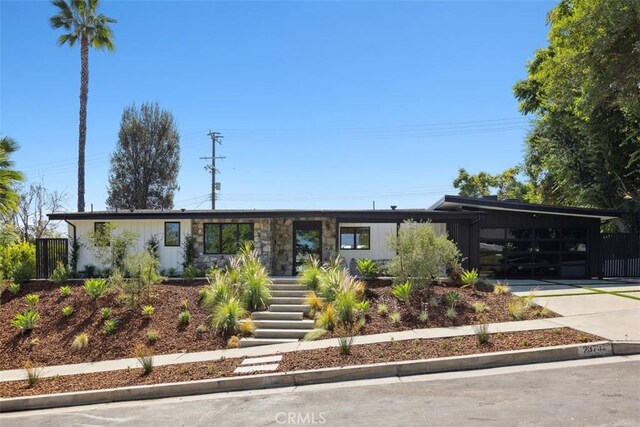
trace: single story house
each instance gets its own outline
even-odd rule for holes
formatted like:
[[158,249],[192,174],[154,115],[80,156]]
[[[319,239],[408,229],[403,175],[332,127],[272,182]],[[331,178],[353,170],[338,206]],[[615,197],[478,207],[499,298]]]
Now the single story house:
[[235,252],[239,241],[251,240],[272,275],[294,275],[307,255],[316,254],[324,261],[339,253],[349,264],[360,258],[388,260],[395,254],[386,246],[389,234],[396,233],[405,221],[430,222],[437,233],[445,234],[457,244],[463,256],[463,268],[478,268],[482,275],[497,278],[573,278],[596,277],[601,274],[600,241],[600,222],[620,217],[619,212],[599,209],[552,206],[509,200],[498,200],[494,197],[474,198],[447,195],[428,209],[334,210],[126,210],[49,214],[50,220],[63,220],[68,223],[69,235],[81,243],[78,265],[96,264],[83,236],[108,222],[139,235],[135,250],[140,252],[153,235],[159,240],[158,254],[163,269],[181,269],[184,239],[188,233],[196,237],[197,263],[202,266],[221,265]]

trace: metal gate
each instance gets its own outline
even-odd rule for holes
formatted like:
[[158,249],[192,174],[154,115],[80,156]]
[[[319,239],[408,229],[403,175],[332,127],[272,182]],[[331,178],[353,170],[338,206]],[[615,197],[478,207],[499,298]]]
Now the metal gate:
[[41,238],[36,240],[36,278],[41,279],[49,278],[59,263],[61,263],[66,267],[68,267],[68,239],[64,238]]
[[603,277],[640,277],[640,233],[603,233],[601,235],[602,273]]

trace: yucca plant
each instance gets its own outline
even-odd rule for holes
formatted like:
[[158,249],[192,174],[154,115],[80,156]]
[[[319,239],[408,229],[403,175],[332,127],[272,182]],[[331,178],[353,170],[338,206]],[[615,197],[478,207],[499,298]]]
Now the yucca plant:
[[372,279],[378,277],[378,268],[377,264],[373,260],[366,258],[361,258],[356,261],[356,268],[360,274],[364,277],[368,279]]
[[86,293],[90,296],[97,299],[103,296],[106,292],[108,287],[108,283],[106,279],[98,278],[92,279],[87,279],[84,283],[83,287]]
[[317,313],[321,312],[324,306],[324,300],[320,297],[314,292],[311,292],[306,295],[305,299],[305,303],[309,308],[309,316],[313,318]]
[[238,328],[240,319],[244,318],[247,314],[247,311],[240,300],[234,297],[220,303],[215,309],[211,319],[211,324],[212,328],[219,330],[226,336],[230,336],[236,332]]
[[17,314],[12,321],[12,325],[20,330],[21,334],[33,330],[36,326],[36,324],[40,318],[39,314],[35,309],[30,309]]
[[333,330],[333,329],[337,323],[337,319],[336,312],[332,304],[328,304],[321,313],[318,314],[316,320],[315,324],[316,328],[319,328],[327,330]]
[[394,296],[399,300],[403,302],[408,303],[410,300],[413,284],[409,281],[404,282],[406,283],[396,285],[391,288],[391,292],[393,296]]
[[304,262],[298,275],[298,281],[309,289],[314,291],[318,289],[320,278],[323,272],[319,259],[315,256],[309,256]]
[[461,276],[462,288],[470,287],[475,288],[475,286],[478,281],[479,276],[478,273],[477,269],[473,268],[475,269],[464,271]]

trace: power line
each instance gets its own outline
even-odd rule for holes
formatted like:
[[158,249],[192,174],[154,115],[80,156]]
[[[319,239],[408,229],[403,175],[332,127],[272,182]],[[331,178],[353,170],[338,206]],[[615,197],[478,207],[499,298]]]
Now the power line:
[[210,131],[207,135],[211,138],[212,144],[212,155],[209,157],[200,157],[200,159],[207,160],[211,160],[211,164],[204,167],[209,170],[212,178],[211,183],[211,209],[215,210],[216,193],[215,192],[220,189],[220,184],[216,182],[215,174],[219,173],[216,167],[216,159],[224,159],[227,157],[220,156],[216,157],[216,143],[221,145],[223,136],[218,132],[214,132]]

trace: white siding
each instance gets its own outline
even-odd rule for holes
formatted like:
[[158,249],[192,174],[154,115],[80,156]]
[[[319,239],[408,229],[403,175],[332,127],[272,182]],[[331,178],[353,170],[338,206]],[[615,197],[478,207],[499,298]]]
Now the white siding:
[[[391,234],[395,234],[397,225],[394,223],[340,223],[340,227],[370,227],[370,250],[338,250],[348,265],[352,258],[367,258],[375,260],[387,260],[392,258],[396,253],[387,247],[388,237]],[[430,223],[437,235],[446,235],[446,223]],[[403,223],[400,227],[405,227],[409,225]]]
[[[190,233],[191,229],[191,220],[156,220],[140,219],[138,220],[113,220],[109,221],[93,220],[70,220],[76,227],[77,236],[81,245],[79,253],[78,269],[82,269],[86,264],[93,264],[102,268],[94,258],[92,253],[87,247],[86,233],[93,231],[95,222],[109,222],[117,226],[116,233],[126,230],[136,233],[139,237],[131,252],[140,252],[144,250],[146,242],[154,235],[159,241],[158,253],[161,266],[161,270],[171,268],[181,269],[182,257],[182,246],[186,234]],[[181,246],[175,247],[164,247],[164,222],[180,222],[180,242]],[[73,237],[73,227],[69,226],[69,235]]]

